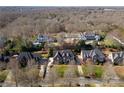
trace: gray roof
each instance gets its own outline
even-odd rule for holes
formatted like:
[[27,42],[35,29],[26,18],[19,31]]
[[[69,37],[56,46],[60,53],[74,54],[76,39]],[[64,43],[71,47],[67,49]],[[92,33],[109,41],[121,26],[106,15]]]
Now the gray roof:
[[100,35],[93,33],[83,33],[85,34],[81,34],[81,39],[84,40],[100,40]]
[[50,42],[55,41],[53,39],[48,37],[49,36],[43,35],[38,35],[37,39],[35,40],[33,44],[35,45],[40,44],[44,42]]
[[36,64],[44,64],[49,60],[44,59],[40,56],[38,54],[34,54],[30,52],[21,52],[17,58],[20,63],[28,62],[29,61],[33,59],[35,60]]
[[122,62],[124,59],[124,52],[122,51],[120,52],[113,52],[112,55],[113,60],[115,64],[117,64],[122,63]]
[[82,50],[81,53],[82,51],[83,61],[85,61],[89,58],[90,58],[94,61],[104,62],[105,58],[104,54],[98,49],[96,48],[97,49],[89,50]]
[[37,40],[37,41],[42,42],[46,42],[48,40],[48,36],[44,35],[38,35]]
[[75,60],[75,57],[72,51],[70,50],[62,50],[60,51],[54,51],[53,55],[54,53],[54,57],[53,57],[55,62],[56,60],[58,63],[56,64],[70,64],[68,63]]

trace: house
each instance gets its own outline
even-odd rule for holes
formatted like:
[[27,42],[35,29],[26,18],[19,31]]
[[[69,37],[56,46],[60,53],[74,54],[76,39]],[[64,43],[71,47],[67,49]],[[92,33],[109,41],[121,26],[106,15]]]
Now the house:
[[78,40],[83,40],[87,43],[92,43],[94,41],[98,41],[102,38],[101,37],[100,35],[95,33],[96,32],[85,32],[83,33],[77,33],[79,34],[74,33],[70,34],[72,33],[66,34],[65,33],[64,40],[65,42],[69,43],[73,43]]
[[48,36],[44,35],[38,35],[37,39],[40,43],[48,41]]
[[39,45],[44,42],[47,42],[48,38],[46,35],[38,35],[37,39],[33,42],[33,45]]
[[86,40],[84,41],[89,40],[99,41],[101,39],[100,35],[99,35],[95,33],[89,32],[91,33],[87,32],[85,32],[82,34],[81,32],[80,37],[81,40]]
[[85,63],[89,57],[93,62],[94,64],[97,63],[104,63],[105,62],[105,58],[104,54],[99,50],[101,49],[95,48],[96,49],[88,50],[81,50],[81,57]]
[[44,59],[40,56],[38,54],[34,54],[30,52],[22,52],[18,55],[17,59],[21,66],[25,66],[23,67],[27,66],[28,62],[31,62],[29,61],[33,60],[36,62],[33,64],[43,65],[47,63],[48,61],[48,59]]
[[56,51],[52,54],[54,54],[53,59],[53,64],[77,64],[76,58],[72,51],[70,50],[59,50],[61,51]]
[[116,65],[120,65],[123,64],[124,60],[124,51],[120,51],[122,52],[111,52],[108,57],[111,61],[112,63]]
[[51,38],[45,35],[38,35],[37,39],[33,42],[33,45],[39,45],[45,42],[53,42],[55,41]]

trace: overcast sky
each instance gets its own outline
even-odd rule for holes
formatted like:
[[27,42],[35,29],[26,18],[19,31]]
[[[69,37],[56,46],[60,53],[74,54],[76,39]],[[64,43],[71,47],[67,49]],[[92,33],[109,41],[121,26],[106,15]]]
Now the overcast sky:
[[123,6],[124,4],[124,0],[0,0],[0,6]]

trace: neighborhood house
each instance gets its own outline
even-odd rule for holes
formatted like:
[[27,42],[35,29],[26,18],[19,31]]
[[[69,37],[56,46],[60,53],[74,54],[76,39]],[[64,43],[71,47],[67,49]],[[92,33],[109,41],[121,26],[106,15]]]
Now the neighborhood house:
[[43,35],[38,35],[37,39],[33,42],[33,45],[39,45],[45,42],[53,42],[54,40],[53,39],[48,37],[49,36]]
[[120,52],[113,52],[108,55],[110,56],[108,56],[112,63],[116,65],[123,64],[124,60],[124,52],[122,51]]
[[80,36],[81,34],[81,40],[86,40],[84,41],[88,40],[92,40],[99,41],[101,39],[100,35],[99,35],[95,33],[89,32],[90,33],[86,32],[85,32],[82,34],[81,32]]
[[53,61],[54,61],[53,64],[77,64],[77,62],[75,56],[71,50],[59,50],[61,51],[56,51],[54,52]]
[[101,37],[100,35],[95,33],[96,32],[83,32],[85,33],[72,34],[65,34],[65,35],[64,39],[65,37],[64,41],[67,42],[73,43],[75,40],[83,40],[88,44],[93,42],[94,41],[100,41]]
[[89,50],[81,50],[81,58],[82,58],[85,63],[89,57],[90,58],[91,58],[94,64],[97,63],[104,63],[105,61],[105,57],[103,53],[98,49],[96,48],[97,49]]
[[25,66],[28,65],[28,61],[29,63],[32,59],[33,60],[36,62],[33,64],[37,64],[40,65],[47,64],[45,63],[49,61],[46,59],[44,59],[37,54],[34,54],[30,52],[21,52],[18,56],[17,58],[19,63],[20,63],[21,66]]

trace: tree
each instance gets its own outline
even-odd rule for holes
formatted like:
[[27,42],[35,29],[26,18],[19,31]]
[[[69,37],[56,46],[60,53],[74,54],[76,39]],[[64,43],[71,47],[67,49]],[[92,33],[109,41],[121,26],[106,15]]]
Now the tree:
[[53,48],[49,48],[48,52],[49,50],[48,54],[49,52],[48,56],[51,57],[53,56]]
[[85,41],[84,40],[80,40],[75,46],[75,52],[80,52],[81,51],[81,47],[82,49],[85,45]]
[[39,70],[36,65],[35,65],[33,60],[30,60],[28,63],[28,64],[26,68],[23,68],[19,71],[18,80],[19,83],[24,86],[31,86],[29,87],[35,86],[39,86],[39,81],[40,83],[41,79],[39,75]]
[[110,83],[110,79],[111,80],[119,79],[117,75],[116,74],[116,73],[113,68],[112,63],[111,65],[108,61],[104,66],[104,70],[105,70],[102,77],[104,79],[102,80],[106,80],[104,81],[108,84]]
[[65,81],[67,84],[66,85],[70,87],[72,86],[72,84],[75,80],[77,76],[76,72],[74,71],[76,71],[75,68],[76,70],[75,65],[70,65],[66,71],[65,70],[64,77]]
[[108,47],[117,49],[121,49],[122,45],[120,43],[113,39],[108,37],[109,38],[105,38],[104,43],[104,45]]
[[48,78],[47,82],[51,84],[52,87],[56,86],[55,85],[56,80],[57,82],[58,76],[54,68],[51,68],[48,74],[48,75],[47,79]]
[[94,65],[93,67],[92,60],[90,59],[88,59],[85,66],[83,66],[83,68],[84,76],[90,78],[92,77],[93,71]]
[[98,42],[97,41],[93,41],[92,45],[95,49],[98,45]]
[[19,69],[20,71],[18,63],[16,59],[11,59],[9,63],[8,62],[8,66],[9,70],[11,70],[16,84],[16,86],[17,88],[19,84],[18,80],[19,72]]

